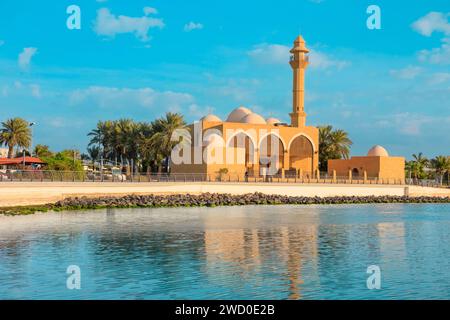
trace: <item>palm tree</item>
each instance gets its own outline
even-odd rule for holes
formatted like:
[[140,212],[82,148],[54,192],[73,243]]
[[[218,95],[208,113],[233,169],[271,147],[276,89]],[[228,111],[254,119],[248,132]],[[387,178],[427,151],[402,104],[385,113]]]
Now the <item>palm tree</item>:
[[154,131],[154,133],[148,142],[150,147],[154,148],[157,155],[154,160],[156,161],[158,168],[158,172],[160,172],[162,167],[162,162],[164,159],[169,160],[172,149],[180,142],[172,141],[172,137],[175,131],[182,128],[186,126],[186,124],[181,114],[168,112],[165,116],[159,119],[155,120],[152,124]]
[[103,157],[111,156],[114,152],[112,144],[113,136],[113,131],[114,125],[113,121],[99,121],[95,129],[88,133],[91,139],[88,146],[97,145],[102,148]]
[[114,148],[119,152],[121,163],[122,168],[125,159],[127,163],[127,169],[129,169],[129,165],[130,155],[133,150],[133,146],[136,129],[136,124],[132,120],[128,119],[121,119],[115,122],[114,131]]
[[444,174],[450,170],[450,157],[442,156],[438,156],[433,159],[431,159],[430,164],[431,168],[433,168],[436,174],[436,175],[439,179],[440,184],[442,185]]
[[419,179],[423,179],[425,176],[425,169],[429,162],[429,160],[425,157],[424,157],[422,152],[419,152],[421,153],[411,155],[413,156],[413,158],[412,173],[414,178]]
[[31,145],[31,130],[28,122],[21,118],[16,117],[16,118],[9,119],[2,123],[2,127],[0,130],[0,145],[5,144],[8,148],[8,158],[13,158],[13,153],[14,147],[27,148]]
[[87,150],[89,158],[92,162],[92,167],[94,172],[95,170],[95,161],[98,160],[99,157],[101,153],[101,151],[100,147],[96,146],[90,146],[92,147],[88,147]]
[[321,171],[327,171],[327,163],[329,159],[348,159],[352,142],[348,136],[348,133],[343,130],[339,129],[332,130],[334,128],[330,125],[325,126],[319,126],[319,167]]

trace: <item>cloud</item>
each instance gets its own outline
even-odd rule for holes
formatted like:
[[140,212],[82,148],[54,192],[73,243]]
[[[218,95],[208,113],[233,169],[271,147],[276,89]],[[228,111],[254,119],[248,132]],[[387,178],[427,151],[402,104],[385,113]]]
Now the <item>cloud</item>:
[[401,134],[409,136],[419,136],[422,132],[422,127],[427,124],[432,124],[430,125],[441,123],[439,122],[448,120],[444,118],[438,118],[429,116],[422,114],[403,112],[389,115],[375,122],[375,126],[381,128],[394,128]]
[[320,52],[313,50],[312,49],[309,56],[310,62],[310,66],[313,68],[322,69],[326,69],[334,67],[340,70],[341,69],[351,64],[350,63],[350,62],[342,60],[333,59],[330,55]]
[[415,78],[421,73],[423,69],[421,67],[413,66],[408,66],[404,68],[396,70],[390,70],[390,74],[395,77],[401,79],[405,79],[410,80]]
[[446,72],[439,72],[431,75],[428,80],[428,84],[433,85],[441,84],[450,80],[450,73]]
[[31,91],[31,95],[36,98],[41,98],[41,95],[40,86],[36,84],[31,84],[30,87]]
[[284,64],[288,62],[290,54],[289,52],[290,48],[284,45],[264,43],[262,44],[255,45],[253,49],[247,52],[249,56],[259,63],[270,64]]
[[447,35],[450,35],[450,24],[448,20],[450,13],[445,14],[440,12],[431,12],[426,15],[420,18],[412,24],[412,28],[419,33],[425,36],[431,36],[433,32],[441,32]]
[[428,62],[434,64],[450,64],[450,38],[445,38],[440,41],[442,41],[442,45],[440,47],[431,49],[432,50],[426,50],[426,49],[419,51],[418,55],[418,59],[423,62]]
[[[255,45],[253,49],[246,53],[257,62],[264,64],[285,64],[289,61],[290,53],[290,47],[284,45],[263,43],[261,44]],[[327,69],[333,67],[340,69],[350,64],[346,61],[338,60],[334,59],[327,54],[315,50],[311,50],[309,56],[310,61],[310,65],[312,68],[323,69]]]
[[190,32],[190,31],[203,29],[203,25],[200,23],[196,23],[191,21],[187,24],[185,24],[184,29],[185,32]]
[[144,7],[144,13],[145,15],[156,14],[158,13],[157,9],[156,9],[152,7]]
[[149,7],[145,7],[144,10],[145,15],[141,17],[132,17],[121,15],[117,16],[113,14],[106,8],[102,8],[97,11],[97,16],[94,25],[94,30],[98,35],[113,38],[118,34],[129,33],[133,33],[140,41],[149,41],[150,39],[148,33],[150,28],[162,28],[165,26],[162,19],[148,17],[147,15],[151,13],[155,13],[154,9]]
[[19,67],[23,70],[27,70],[29,68],[31,61],[32,57],[37,53],[37,48],[31,47],[27,47],[29,48],[24,48],[22,52],[19,54],[18,59],[18,63]]
[[71,105],[79,105],[83,103],[104,108],[124,108],[137,107],[151,109],[158,111],[168,110],[173,111],[178,111],[189,105],[194,103],[194,99],[192,95],[185,93],[181,93],[170,91],[159,92],[151,88],[137,88],[139,89],[110,87],[92,86],[86,89],[81,89],[73,91],[70,95],[69,101]]

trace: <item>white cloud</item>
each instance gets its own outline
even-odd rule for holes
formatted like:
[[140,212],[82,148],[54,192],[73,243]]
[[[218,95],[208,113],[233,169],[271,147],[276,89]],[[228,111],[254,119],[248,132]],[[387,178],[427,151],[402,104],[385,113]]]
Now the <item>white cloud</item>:
[[145,15],[156,14],[158,13],[157,9],[156,9],[152,7],[144,7],[144,13]]
[[253,49],[247,52],[248,55],[256,61],[260,63],[269,64],[284,64],[288,62],[290,54],[289,52],[290,48],[284,45],[263,43],[261,44],[255,45]]
[[450,13],[431,12],[416,21],[412,24],[413,29],[425,36],[431,36],[435,32],[443,33],[446,36],[441,40],[442,44],[440,47],[429,50],[424,49],[417,54],[420,61],[428,62],[434,64],[450,64],[450,36],[450,23],[447,17],[450,17]]
[[36,98],[41,98],[41,95],[40,86],[36,84],[31,84],[30,87],[31,91],[31,95]]
[[446,72],[439,72],[431,75],[428,80],[428,84],[433,85],[441,84],[450,80],[450,73]]
[[412,28],[419,33],[425,36],[431,36],[433,32],[441,32],[447,35],[450,35],[450,24],[448,20],[450,13],[445,14],[440,12],[431,12],[426,15],[420,18],[412,24]]
[[121,15],[117,16],[111,13],[108,8],[102,8],[98,10],[96,19],[94,23],[94,31],[99,35],[114,38],[116,34],[129,33],[133,33],[139,40],[144,41],[150,40],[148,33],[150,28],[162,28],[165,26],[163,20],[158,18],[153,18],[146,16],[150,13],[149,7],[145,7],[144,10],[145,15],[141,17],[132,17]]
[[326,69],[334,67],[338,69],[341,69],[351,64],[347,61],[334,59],[330,55],[320,52],[313,50],[312,49],[309,56],[310,62],[310,66],[313,68],[322,69]]
[[442,39],[442,44],[440,47],[431,49],[432,50],[425,50],[427,49],[421,50],[418,54],[418,58],[420,61],[427,62],[434,64],[450,64],[450,38],[446,38]]
[[[251,50],[246,53],[257,62],[265,64],[284,64],[288,63],[290,55],[290,47],[284,45],[263,43],[256,46]],[[310,61],[310,65],[312,68],[323,69],[327,69],[333,67],[340,69],[350,64],[346,61],[338,60],[334,59],[327,54],[315,50],[311,50],[309,57]]]
[[32,57],[37,53],[37,48],[31,47],[27,47],[29,48],[24,48],[22,52],[19,54],[18,58],[18,62],[19,66],[22,70],[26,70],[29,68],[31,61]]
[[137,88],[139,89],[110,87],[92,86],[90,88],[77,90],[71,93],[69,101],[73,105],[78,105],[82,103],[105,108],[131,108],[135,107],[153,109],[157,111],[171,110],[172,111],[178,111],[194,103],[194,99],[192,95],[185,93],[181,93],[170,91],[159,92],[151,88]]
[[429,116],[422,114],[405,112],[393,114],[384,117],[374,123],[378,128],[392,128],[396,129],[400,133],[409,136],[417,136],[421,134],[423,125],[437,124],[442,121],[448,121],[444,118],[438,118]]
[[421,73],[423,69],[421,67],[413,66],[408,66],[404,68],[396,70],[390,70],[390,74],[395,77],[401,79],[405,79],[410,80],[415,78]]
[[187,24],[185,24],[184,29],[185,32],[189,32],[193,30],[196,30],[203,29],[203,25],[200,23],[196,23],[191,21]]

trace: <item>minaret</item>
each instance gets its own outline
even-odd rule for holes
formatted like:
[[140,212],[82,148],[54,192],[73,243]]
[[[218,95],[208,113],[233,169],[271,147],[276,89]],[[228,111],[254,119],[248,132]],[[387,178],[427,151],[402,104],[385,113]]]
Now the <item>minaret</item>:
[[308,55],[306,54],[310,51],[306,48],[306,44],[304,40],[301,36],[298,36],[294,42],[294,47],[290,51],[291,55],[290,64],[293,70],[293,110],[290,114],[291,120],[291,126],[296,127],[300,127],[305,126],[306,118],[306,114],[304,111],[304,88],[305,70],[309,62]]

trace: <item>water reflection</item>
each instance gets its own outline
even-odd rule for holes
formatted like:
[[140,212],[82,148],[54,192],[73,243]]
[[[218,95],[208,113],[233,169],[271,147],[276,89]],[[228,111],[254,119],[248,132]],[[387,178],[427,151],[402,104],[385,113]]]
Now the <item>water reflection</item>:
[[[0,298],[57,298],[80,299],[92,298],[115,299],[319,299],[449,298],[450,278],[446,271],[450,266],[450,227],[450,205],[368,205],[362,206],[301,206],[153,209],[112,209],[87,213],[69,213],[47,214],[25,217],[0,217]],[[70,264],[80,265],[83,276],[83,289],[77,292],[65,289],[65,268]],[[366,268],[374,263],[382,268],[382,290],[372,292],[366,288]]]

